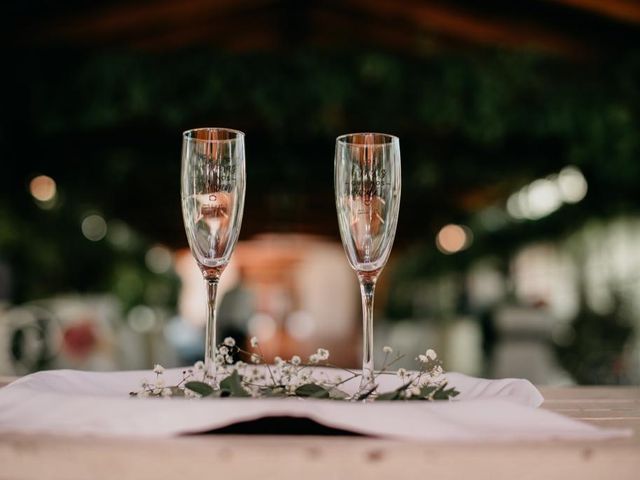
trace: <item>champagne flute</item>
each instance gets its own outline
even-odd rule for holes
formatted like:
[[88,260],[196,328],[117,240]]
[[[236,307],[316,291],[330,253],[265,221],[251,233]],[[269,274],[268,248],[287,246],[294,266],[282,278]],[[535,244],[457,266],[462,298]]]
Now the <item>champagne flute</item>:
[[357,133],[343,135],[337,138],[335,153],[335,184],[336,206],[342,242],[350,264],[358,276],[362,300],[363,332],[363,363],[360,393],[371,392],[375,390],[373,351],[373,311],[375,287],[377,279],[388,259],[394,239],[399,210],[401,187],[401,169],[399,139],[395,136],[378,133]]
[[181,184],[182,210],[186,233],[191,251],[204,277],[207,291],[207,311],[205,361],[206,374],[216,387],[216,301],[218,284],[221,275],[228,263],[237,241],[241,225],[245,192],[245,161],[244,132],[225,128],[197,128],[183,132]]

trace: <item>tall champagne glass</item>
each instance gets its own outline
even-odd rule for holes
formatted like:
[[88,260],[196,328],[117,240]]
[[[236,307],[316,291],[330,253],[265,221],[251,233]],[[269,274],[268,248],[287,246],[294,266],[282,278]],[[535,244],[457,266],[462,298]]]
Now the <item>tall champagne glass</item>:
[[374,369],[373,354],[373,311],[375,287],[377,279],[388,259],[394,239],[399,210],[401,187],[401,169],[399,139],[391,135],[376,133],[355,133],[337,137],[335,153],[335,183],[336,205],[342,242],[348,259],[359,280],[362,299],[363,333],[363,367],[360,391],[370,390],[375,386],[373,380]]
[[228,263],[237,241],[241,225],[245,192],[245,160],[244,133],[236,130],[221,128],[198,128],[184,132],[182,150],[181,192],[183,217],[190,249],[202,272],[207,287],[207,313],[205,357],[205,369],[215,385],[216,367],[216,305],[217,289],[220,277]]

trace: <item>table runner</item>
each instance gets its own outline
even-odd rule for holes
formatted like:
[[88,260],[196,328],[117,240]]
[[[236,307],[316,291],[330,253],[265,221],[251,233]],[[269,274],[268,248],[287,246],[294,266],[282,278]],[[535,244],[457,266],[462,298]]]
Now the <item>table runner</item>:
[[[205,432],[243,422],[272,417],[305,418],[328,427],[361,434],[389,438],[428,441],[482,441],[569,439],[604,439],[631,435],[630,429],[603,429],[538,408],[543,399],[539,391],[528,381],[520,379],[486,380],[455,373],[447,374],[448,383],[461,391],[454,401],[423,402],[417,401],[372,402],[366,403],[292,398],[282,399],[254,399],[232,398],[204,400],[185,399],[129,398],[128,392],[138,389],[141,378],[150,377],[149,372],[116,372],[102,373],[59,370],[35,373],[22,378],[0,390],[0,432],[145,436],[168,436]],[[380,379],[381,391],[389,390],[399,383],[397,378],[384,374]],[[168,383],[177,382],[181,369],[167,370],[164,376]]]

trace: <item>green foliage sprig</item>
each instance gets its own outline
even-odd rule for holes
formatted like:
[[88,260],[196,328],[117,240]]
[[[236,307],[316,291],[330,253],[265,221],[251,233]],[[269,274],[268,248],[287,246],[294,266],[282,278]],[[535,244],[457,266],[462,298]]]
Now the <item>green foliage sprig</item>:
[[[161,365],[156,365],[153,371],[156,376],[154,381],[143,380],[139,391],[131,392],[131,396],[140,397],[233,398],[263,398],[292,397],[354,401],[365,400],[387,401],[398,400],[418,400],[427,401],[452,399],[460,393],[453,387],[448,387],[442,364],[434,350],[430,349],[416,358],[418,369],[411,372],[401,368],[394,372],[390,368],[405,355],[393,354],[393,348],[386,346],[382,349],[385,354],[382,368],[374,373],[373,378],[363,383],[363,372],[336,367],[328,361],[331,352],[321,347],[304,362],[297,354],[286,360],[276,357],[273,365],[267,364],[259,343],[255,336],[250,341],[253,351],[246,351],[239,347],[233,338],[228,337],[217,348],[215,362],[215,373],[201,361],[196,362],[193,367],[182,371],[182,380],[177,385],[167,386],[163,377],[165,370]],[[382,375],[397,375],[401,380],[400,386],[388,392],[380,392],[377,380]],[[366,387],[351,395],[341,388],[347,383],[360,380]],[[328,375],[327,368],[344,374]],[[236,359],[246,355],[248,362]]]

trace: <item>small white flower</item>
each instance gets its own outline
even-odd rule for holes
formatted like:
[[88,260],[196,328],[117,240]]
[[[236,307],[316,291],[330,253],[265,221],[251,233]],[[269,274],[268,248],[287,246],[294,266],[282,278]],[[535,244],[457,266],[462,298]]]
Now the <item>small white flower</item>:
[[154,367],[153,372],[159,375],[164,373],[165,370],[163,366],[159,364],[156,364]]
[[194,365],[195,370],[199,371],[203,371],[205,369],[205,365],[204,362],[200,361],[197,361]]
[[165,385],[165,381],[163,379],[159,379],[155,382],[155,386],[158,388],[163,388]]
[[428,349],[426,352],[426,357],[431,360],[435,360],[437,357],[437,356],[436,352],[432,349]]
[[428,357],[426,355],[422,355],[422,354],[418,356],[418,360],[423,363],[426,363],[428,361]]
[[413,386],[408,389],[412,396],[419,396],[421,392],[420,393],[420,388],[416,386]]
[[233,364],[233,357],[231,356],[227,356],[226,359],[226,363],[230,365]]
[[200,397],[200,395],[193,391],[187,388],[184,389],[184,394],[185,398],[196,398]]
[[309,363],[314,364],[318,363],[319,359],[318,355],[317,354],[313,354],[309,356]]
[[383,347],[383,351],[385,354],[389,354],[393,352],[393,349],[389,346],[385,346]]
[[164,397],[168,397],[172,396],[172,390],[169,388],[164,388],[161,392],[161,396]]
[[225,361],[225,359],[223,355],[216,355],[215,360],[216,364],[223,364]]
[[406,399],[411,398],[412,394],[411,390],[410,389],[406,389],[404,392],[404,395]]
[[254,363],[260,363],[260,356],[254,353],[254,354],[251,355],[251,362]]
[[255,336],[251,337],[250,342],[251,347],[253,347],[253,348],[257,347],[259,343],[257,338],[258,337]]
[[137,393],[137,397],[144,398],[148,397],[149,395],[149,391],[145,390],[144,390]]
[[319,348],[316,353],[317,357],[318,355],[319,360],[327,360],[329,357],[329,351],[323,348]]
[[223,342],[227,347],[231,347],[235,346],[236,342],[235,342],[234,338],[230,337],[226,337]]
[[301,361],[301,358],[297,355],[295,355],[291,357],[291,364],[296,365],[294,366],[300,365]]
[[399,368],[397,371],[397,375],[402,378],[406,376],[407,374],[407,373],[406,369],[402,368]]
[[225,346],[223,346],[219,348],[219,354],[223,355],[224,356],[228,355],[229,351],[229,349]]
[[274,359],[274,364],[277,366],[279,366],[283,364],[283,360],[280,356],[276,356]]

